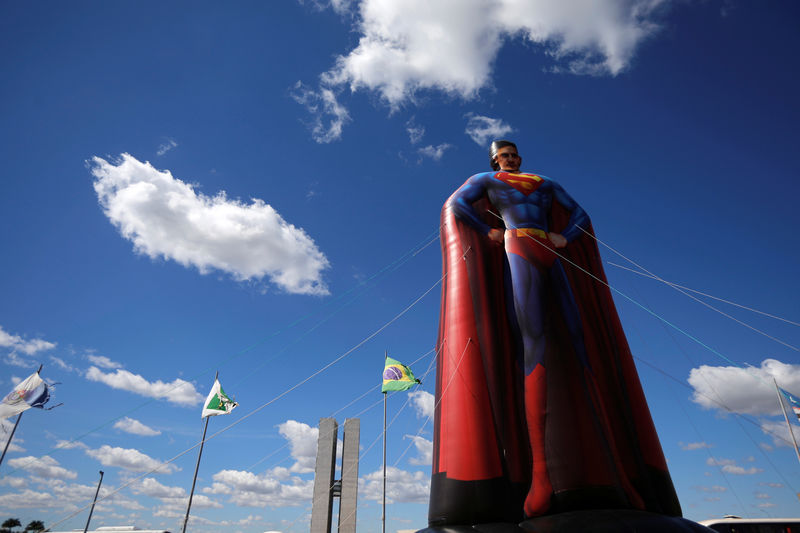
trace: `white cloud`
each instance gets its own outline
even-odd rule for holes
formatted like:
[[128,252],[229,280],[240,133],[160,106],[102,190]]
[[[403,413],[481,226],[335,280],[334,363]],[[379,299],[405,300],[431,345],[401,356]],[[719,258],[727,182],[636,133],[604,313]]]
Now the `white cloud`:
[[70,365],[62,359],[58,357],[50,355],[49,358],[57,366],[62,369],[70,372],[76,369]]
[[18,335],[13,335],[7,332],[0,326],[0,347],[9,348],[14,352],[21,352],[27,355],[33,355],[41,351],[45,351],[55,348],[57,344],[41,339],[35,339],[27,340]]
[[188,496],[185,489],[181,487],[170,487],[162,484],[153,478],[147,477],[140,482],[134,485],[131,490],[135,493],[139,494],[143,494],[153,498],[164,499],[181,499]]
[[127,433],[143,436],[155,436],[161,434],[161,431],[153,429],[137,420],[125,416],[124,418],[116,422],[113,427]]
[[298,0],[301,5],[303,5],[307,2],[318,9],[324,9],[329,7],[335,11],[336,13],[343,14],[347,13],[353,0]]
[[782,413],[778,403],[773,383],[774,377],[782,388],[791,391],[800,391],[800,365],[786,364],[773,359],[766,359],[761,363],[761,367],[751,367],[743,368],[731,366],[717,367],[704,365],[691,370],[688,382],[694,389],[692,400],[704,407],[717,409],[724,413],[728,411],[721,406],[726,406],[731,412],[755,415],[778,415]]
[[[396,467],[388,466],[386,489],[387,502],[418,503],[428,503],[430,488],[430,478],[422,472],[410,472],[402,470]],[[382,496],[383,472],[382,468],[359,479],[359,497],[380,502]]]
[[416,144],[421,141],[424,136],[425,132],[424,126],[418,125],[414,122],[414,117],[413,117],[407,121],[406,126],[406,130],[409,136],[410,144]]
[[710,487],[704,486],[695,486],[694,488],[702,492],[713,492],[718,493],[725,492],[729,489],[723,486],[715,485]]
[[433,442],[420,436],[405,435],[404,438],[409,438],[413,440],[413,443],[418,453],[418,457],[409,459],[409,463],[415,465],[432,465],[432,454]]
[[157,155],[162,156],[174,148],[178,146],[177,142],[173,139],[169,139],[160,145],[157,150]]
[[111,360],[105,356],[98,356],[90,354],[87,354],[86,357],[92,364],[98,367],[106,369],[115,369],[123,367],[121,364]]
[[[96,484],[67,483],[60,480],[34,480],[40,487],[49,490],[54,498],[51,507],[57,507],[74,511],[93,499],[96,491]],[[146,509],[137,501],[120,493],[112,494],[116,487],[107,483],[110,477],[107,476],[100,490],[96,512],[102,512],[110,510],[116,505],[131,510],[141,510]]]
[[323,144],[332,142],[341,138],[343,127],[350,119],[347,109],[338,102],[335,91],[330,88],[323,87],[316,91],[305,86],[302,82],[298,81],[293,88],[291,96],[295,101],[304,106],[312,116],[312,121],[308,125],[311,130],[313,139],[317,142]]
[[[761,431],[772,437],[773,445],[777,447],[792,446],[792,437],[789,432],[789,429],[784,421],[761,421]],[[796,439],[800,439],[800,429],[796,424],[792,424],[792,429]],[[767,451],[771,451],[772,447],[765,443],[761,443],[761,447]]]
[[310,503],[313,496],[313,480],[304,480],[294,475],[284,483],[270,471],[259,474],[246,471],[228,470],[222,470],[213,476],[214,482],[214,491],[203,491],[218,494],[225,494],[230,495],[230,501],[240,506],[251,507],[260,507],[267,506],[275,508],[279,507],[303,505]]
[[147,472],[158,468],[157,473],[173,473],[179,469],[173,464],[164,464],[160,461],[149,456],[135,449],[127,449],[119,447],[112,447],[108,445],[104,445],[97,449],[88,449],[84,452],[89,456],[99,461],[102,465],[118,467],[137,472]]
[[267,279],[289,293],[328,294],[322,278],[322,272],[329,267],[328,260],[305,231],[285,221],[276,210],[262,200],[254,199],[248,204],[227,198],[223,191],[212,197],[196,192],[193,186],[173,177],[169,171],[159,171],[148,162],[142,162],[128,154],[123,154],[116,165],[98,157],[91,159],[90,170],[95,178],[94,187],[105,214],[125,238],[133,242],[135,251],[154,259],[161,257],[175,261],[187,267],[194,267],[204,274],[216,269],[229,273],[237,281]]
[[[315,467],[318,440],[319,436],[319,429],[293,420],[288,420],[278,426],[280,434],[289,441],[290,452],[295,461],[289,471],[300,474],[313,472]],[[337,439],[337,456],[340,456],[342,444],[340,439]]]
[[13,351],[8,353],[4,359],[4,362],[9,365],[24,368],[31,368],[36,366],[35,362],[31,360],[21,356],[17,352]]
[[0,508],[11,509],[36,508],[48,508],[54,503],[54,499],[51,494],[44,492],[38,492],[28,489],[20,493],[11,493],[0,495]]
[[418,149],[418,152],[421,156],[430,158],[438,162],[442,157],[447,149],[452,148],[452,145],[447,143],[443,143],[436,146],[429,145]]
[[682,450],[689,451],[701,449],[706,449],[711,448],[714,446],[705,442],[695,442],[687,443],[679,442],[679,446],[680,446]]
[[60,467],[58,461],[47,455],[45,455],[39,458],[31,456],[17,458],[9,460],[9,465],[16,469],[25,470],[39,477],[50,479],[54,478],[61,479],[73,479],[77,478],[77,473],[62,467]]
[[736,475],[753,475],[764,471],[762,469],[754,467],[747,468],[737,465],[735,460],[730,459],[709,457],[706,461],[706,464],[710,466],[720,466],[723,472]]
[[425,391],[418,390],[409,393],[409,398],[418,418],[428,418],[433,419],[434,414],[435,398],[433,394]]
[[6,475],[0,478],[0,485],[4,486],[8,486],[14,488],[21,488],[26,487],[28,483],[25,479],[17,477],[10,477]]
[[706,460],[706,464],[710,466],[725,466],[734,465],[735,461],[731,459],[719,458],[710,457]]
[[321,77],[326,86],[347,85],[354,91],[363,88],[377,92],[393,108],[412,98],[417,91],[431,89],[470,99],[481,89],[491,85],[493,64],[504,42],[520,38],[541,45],[531,50],[546,52],[554,61],[553,70],[578,74],[617,74],[626,68],[640,43],[657,31],[658,27],[654,20],[656,9],[666,0],[577,0],[569,2],[514,0],[406,0],[402,2],[387,0],[361,0],[359,7],[358,30],[360,37],[357,46],[347,54],[338,57],[333,68]]
[[[11,438],[11,432],[15,424],[14,425],[8,418],[0,420],[0,448],[5,448],[8,439]],[[13,439],[8,446],[8,451],[15,452],[23,452],[26,450],[20,445],[25,441],[16,434],[15,434]]]
[[487,147],[491,141],[504,138],[508,134],[512,132],[513,128],[509,125],[503,122],[501,119],[482,116],[471,113],[466,116],[468,120],[465,132],[474,142],[483,147]]
[[754,467],[746,468],[736,465],[726,465],[722,467],[723,472],[736,475],[752,475],[763,472],[763,469],[758,468]]
[[74,449],[78,448],[85,449],[89,447],[82,442],[76,440],[72,441],[64,440],[58,440],[55,447],[57,449]]
[[158,380],[151,383],[141,376],[125,370],[119,369],[112,373],[105,373],[93,366],[87,370],[85,377],[89,380],[103,383],[113,388],[132,392],[147,397],[166,400],[180,405],[189,406],[197,405],[203,400],[203,396],[198,393],[193,384],[178,378],[169,383]]

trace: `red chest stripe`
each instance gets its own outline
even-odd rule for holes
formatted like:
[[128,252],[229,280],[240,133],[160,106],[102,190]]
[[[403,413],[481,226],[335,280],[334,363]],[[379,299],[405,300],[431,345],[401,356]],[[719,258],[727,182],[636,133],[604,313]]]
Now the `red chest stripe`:
[[543,178],[534,174],[521,174],[513,173],[499,172],[494,175],[494,177],[519,191],[527,196],[537,189],[543,182]]

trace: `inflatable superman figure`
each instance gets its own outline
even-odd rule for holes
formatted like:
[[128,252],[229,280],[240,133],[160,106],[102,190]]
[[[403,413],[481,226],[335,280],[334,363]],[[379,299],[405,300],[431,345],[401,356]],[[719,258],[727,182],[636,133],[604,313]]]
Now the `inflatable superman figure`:
[[[452,527],[510,523],[532,531],[706,531],[702,527],[679,518],[681,511],[637,374],[605,277],[588,215],[559,184],[543,176],[520,172],[521,158],[514,143],[496,140],[489,149],[492,171],[471,176],[446,202],[441,218],[444,282],[437,348],[436,404],[429,529],[451,531]],[[628,529],[619,528],[620,521],[630,524]]]

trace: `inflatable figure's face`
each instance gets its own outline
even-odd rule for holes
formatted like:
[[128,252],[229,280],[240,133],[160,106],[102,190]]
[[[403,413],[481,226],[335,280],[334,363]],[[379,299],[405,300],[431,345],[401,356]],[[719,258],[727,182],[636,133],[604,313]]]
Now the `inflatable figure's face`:
[[506,146],[499,149],[496,154],[495,159],[500,167],[500,170],[507,172],[518,172],[521,164],[521,158],[517,152],[516,148],[512,146]]

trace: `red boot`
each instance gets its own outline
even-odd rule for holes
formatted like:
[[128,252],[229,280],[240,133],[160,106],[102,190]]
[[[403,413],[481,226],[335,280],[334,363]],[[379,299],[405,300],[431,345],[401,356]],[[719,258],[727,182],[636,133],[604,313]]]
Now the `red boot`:
[[525,501],[524,508],[526,518],[544,514],[549,508],[553,490],[547,469],[545,450],[545,431],[547,390],[546,389],[546,368],[539,363],[531,373],[525,377],[524,386],[526,417],[530,442],[533,466],[531,487]]

